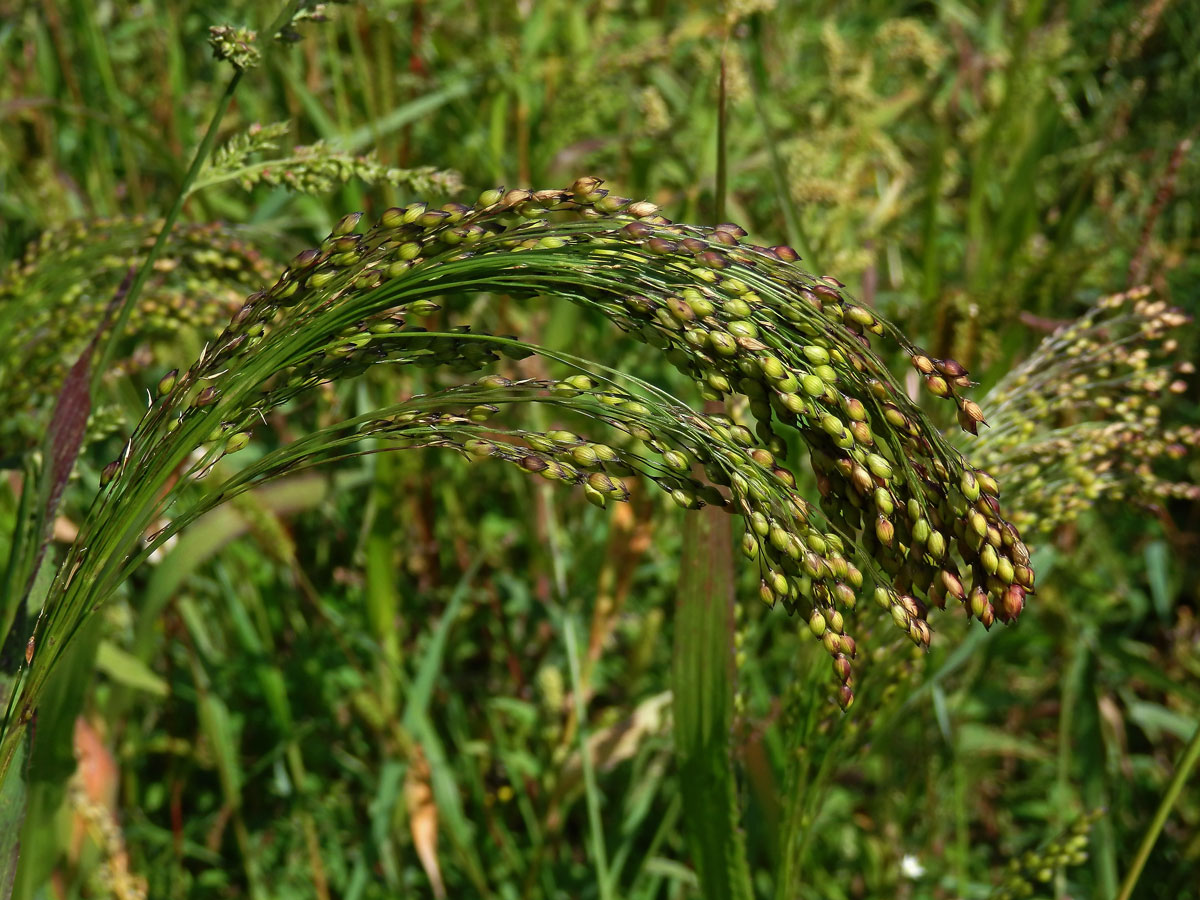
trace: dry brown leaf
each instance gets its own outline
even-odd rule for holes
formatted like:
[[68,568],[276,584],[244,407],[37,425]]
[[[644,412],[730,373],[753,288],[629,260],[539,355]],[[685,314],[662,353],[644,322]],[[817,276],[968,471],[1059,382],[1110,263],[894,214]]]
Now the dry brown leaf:
[[409,819],[411,833],[420,862],[430,880],[435,896],[440,900],[446,896],[437,854],[438,830],[438,818],[432,790],[430,769],[420,744],[414,745],[404,783],[404,796]]

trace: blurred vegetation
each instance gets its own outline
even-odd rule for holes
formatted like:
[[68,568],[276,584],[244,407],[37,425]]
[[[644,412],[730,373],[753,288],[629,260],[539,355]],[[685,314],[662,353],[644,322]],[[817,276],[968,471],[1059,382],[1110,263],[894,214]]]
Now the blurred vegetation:
[[[1191,2],[793,3],[786,0],[369,0],[330,8],[249,72],[220,128],[220,151],[193,189],[108,373],[55,529],[56,549],[73,538],[104,465],[118,453],[161,373],[192,360],[234,308],[353,208],[371,216],[416,199],[471,202],[481,188],[558,186],[595,173],[618,193],[653,200],[674,220],[715,224],[720,206],[759,243],[794,245],[811,272],[834,275],[936,357],[953,356],[970,369],[989,420],[987,389],[1101,297],[1141,284],[1190,315],[1199,311],[1200,25]],[[684,513],[645,491],[607,511],[501,467],[430,453],[367,455],[247,493],[200,521],[138,573],[78,638],[88,649],[59,687],[67,717],[44,714],[37,727],[61,740],[33,774],[47,786],[13,896],[672,897],[701,896],[684,832],[685,788],[675,776],[668,686]],[[826,655],[799,622],[761,605],[749,572],[739,574],[733,750],[754,895],[781,896],[784,870],[800,898],[987,898],[1010,865],[1028,870],[1033,896],[1114,898],[1200,716],[1197,463],[1182,453],[1157,452],[1147,491],[1089,492],[1047,531],[1028,533],[1039,581],[1018,628],[985,630],[947,619],[929,652],[877,633],[848,714],[833,703]],[[229,76],[208,45],[210,25],[266,26],[274,5],[0,0],[0,466],[0,553],[20,517],[21,459],[43,436],[60,379],[87,342],[124,274],[154,238]],[[563,349],[612,342],[607,359],[676,389],[680,378],[644,347],[614,338],[593,315],[503,302],[475,309],[488,328]],[[449,382],[438,372],[370,373],[267,420],[281,439]],[[1192,782],[1173,809],[1133,896],[1200,898],[1200,794]],[[1123,399],[1138,361],[1115,357],[1120,379],[1095,373],[1087,404],[1050,384],[1038,427],[1072,426]],[[1136,419],[1187,436],[1198,396],[1185,367],[1144,394]],[[1030,857],[1093,813],[1088,862],[1064,870]],[[728,196],[717,197],[717,84],[723,57],[727,89]],[[1051,473],[1034,452],[1001,483],[1082,477],[1079,463]],[[1195,329],[1177,323],[1164,353],[1194,359]],[[4,673],[23,657],[27,626],[4,647]],[[1128,459],[1124,434],[1084,461]],[[1058,452],[1096,439],[1079,428]],[[582,766],[580,729],[594,752]]]

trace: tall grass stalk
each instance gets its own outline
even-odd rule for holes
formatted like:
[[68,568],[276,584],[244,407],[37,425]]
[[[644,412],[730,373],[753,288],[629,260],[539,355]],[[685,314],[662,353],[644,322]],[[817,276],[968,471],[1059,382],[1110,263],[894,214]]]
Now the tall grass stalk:
[[576,719],[578,723],[577,732],[584,783],[592,851],[599,897],[603,900],[611,900],[614,896],[611,876],[604,836],[604,827],[600,804],[600,793],[597,786],[592,755],[589,745],[586,711],[577,640],[574,619],[568,615],[563,622]]
[[733,560],[729,524],[717,510],[706,510],[685,520],[682,559],[684,567],[678,587],[672,677],[675,748],[686,833],[704,897],[708,900],[749,900],[753,895],[744,833],[740,826],[740,807],[732,742],[734,686],[736,675],[733,636],[734,603]]

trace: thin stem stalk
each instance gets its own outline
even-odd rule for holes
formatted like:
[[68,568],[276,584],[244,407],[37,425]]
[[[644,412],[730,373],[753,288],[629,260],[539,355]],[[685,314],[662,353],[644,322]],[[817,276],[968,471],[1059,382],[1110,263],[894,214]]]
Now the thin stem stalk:
[[1129,900],[1167,819],[1187,780],[1200,757],[1200,723],[1198,723],[1193,735],[1183,753],[1181,759],[1139,847],[1133,862],[1119,890],[1116,900]]
[[585,786],[585,794],[600,900],[613,900],[612,885],[609,873],[599,801],[599,796],[589,744],[576,635],[573,616],[564,616],[565,635],[575,708],[581,765]]

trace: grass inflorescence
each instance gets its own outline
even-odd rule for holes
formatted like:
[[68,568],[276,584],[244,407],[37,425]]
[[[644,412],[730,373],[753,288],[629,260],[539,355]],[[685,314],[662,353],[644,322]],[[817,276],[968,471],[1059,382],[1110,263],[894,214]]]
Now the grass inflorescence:
[[[750,245],[735,224],[710,228],[672,224],[653,204],[612,196],[596,178],[580,178],[568,190],[484,192],[476,206],[414,204],[385,211],[372,229],[360,231],[360,213],[344,217],[320,246],[299,253],[275,284],[251,294],[188,370],[164,376],[156,400],[101,478],[103,489],[52,587],[39,630],[69,636],[154,548],[205,509],[267,478],[352,450],[365,437],[386,438],[391,446],[450,447],[471,457],[503,459],[532,474],[578,487],[598,505],[628,496],[623,478],[639,472],[685,507],[717,506],[745,517],[742,551],[759,567],[761,600],[802,616],[832,658],[843,708],[853,702],[854,610],[866,590],[918,646],[929,645],[928,607],[954,597],[985,624],[1015,621],[1033,584],[1027,549],[1000,510],[996,480],[969,465],[902,392],[872,348],[873,339],[907,351],[932,395],[955,402],[963,426],[972,430],[983,417],[961,391],[970,383],[957,362],[926,357],[877,315],[847,298],[836,280],[804,273],[792,248]],[[570,301],[598,311],[626,332],[654,346],[710,399],[744,394],[756,424],[753,430],[723,415],[698,413],[657,388],[569,354],[540,351],[580,370],[566,380],[513,382],[499,374],[413,398],[398,406],[335,424],[262,456],[219,485],[205,484],[186,510],[173,509],[223,458],[244,448],[264,416],[316,385],[357,375],[376,365],[432,365],[463,373],[540,348],[466,327],[431,332],[415,322],[437,310],[440,298],[483,292]],[[618,445],[565,432],[500,431],[487,423],[502,405],[520,400],[557,404],[621,433]],[[816,505],[796,491],[796,475],[782,464],[789,432],[806,443],[822,497]],[[30,709],[46,671],[69,642],[43,642],[19,708]],[[141,536],[163,516],[171,523],[144,542]]]
[[1163,405],[1186,390],[1195,364],[1178,358],[1180,337],[1190,318],[1179,309],[1154,297],[1151,288],[1140,287],[1101,298],[1085,315],[1054,330],[1028,359],[1007,374],[985,399],[992,426],[977,447],[978,460],[1021,492],[1017,524],[1049,533],[1069,523],[1100,500],[1131,501],[1153,509],[1174,498],[1200,500],[1200,486],[1168,473],[1169,464],[1186,458],[1200,443],[1200,431],[1189,425],[1167,425]]
[[272,153],[279,149],[281,139],[292,130],[289,122],[279,122],[265,125],[256,123],[218,148],[190,188],[191,193],[222,184],[235,183],[246,191],[260,184],[284,187],[298,193],[319,194],[356,180],[368,185],[384,184],[408,189],[419,194],[452,195],[463,187],[458,173],[429,166],[410,169],[384,165],[374,154],[354,154],[342,151],[322,141],[306,146],[293,146],[284,154]]
[[[0,449],[11,452],[36,440],[45,426],[43,419],[72,363],[101,326],[118,284],[148,251],[163,223],[136,217],[125,219],[77,221],[46,231],[0,274]],[[245,295],[269,277],[271,267],[249,238],[228,226],[185,224],[175,228],[168,239],[166,258],[159,263],[121,338],[123,351],[108,377],[145,371],[173,357],[178,340],[203,342],[215,336]]]

